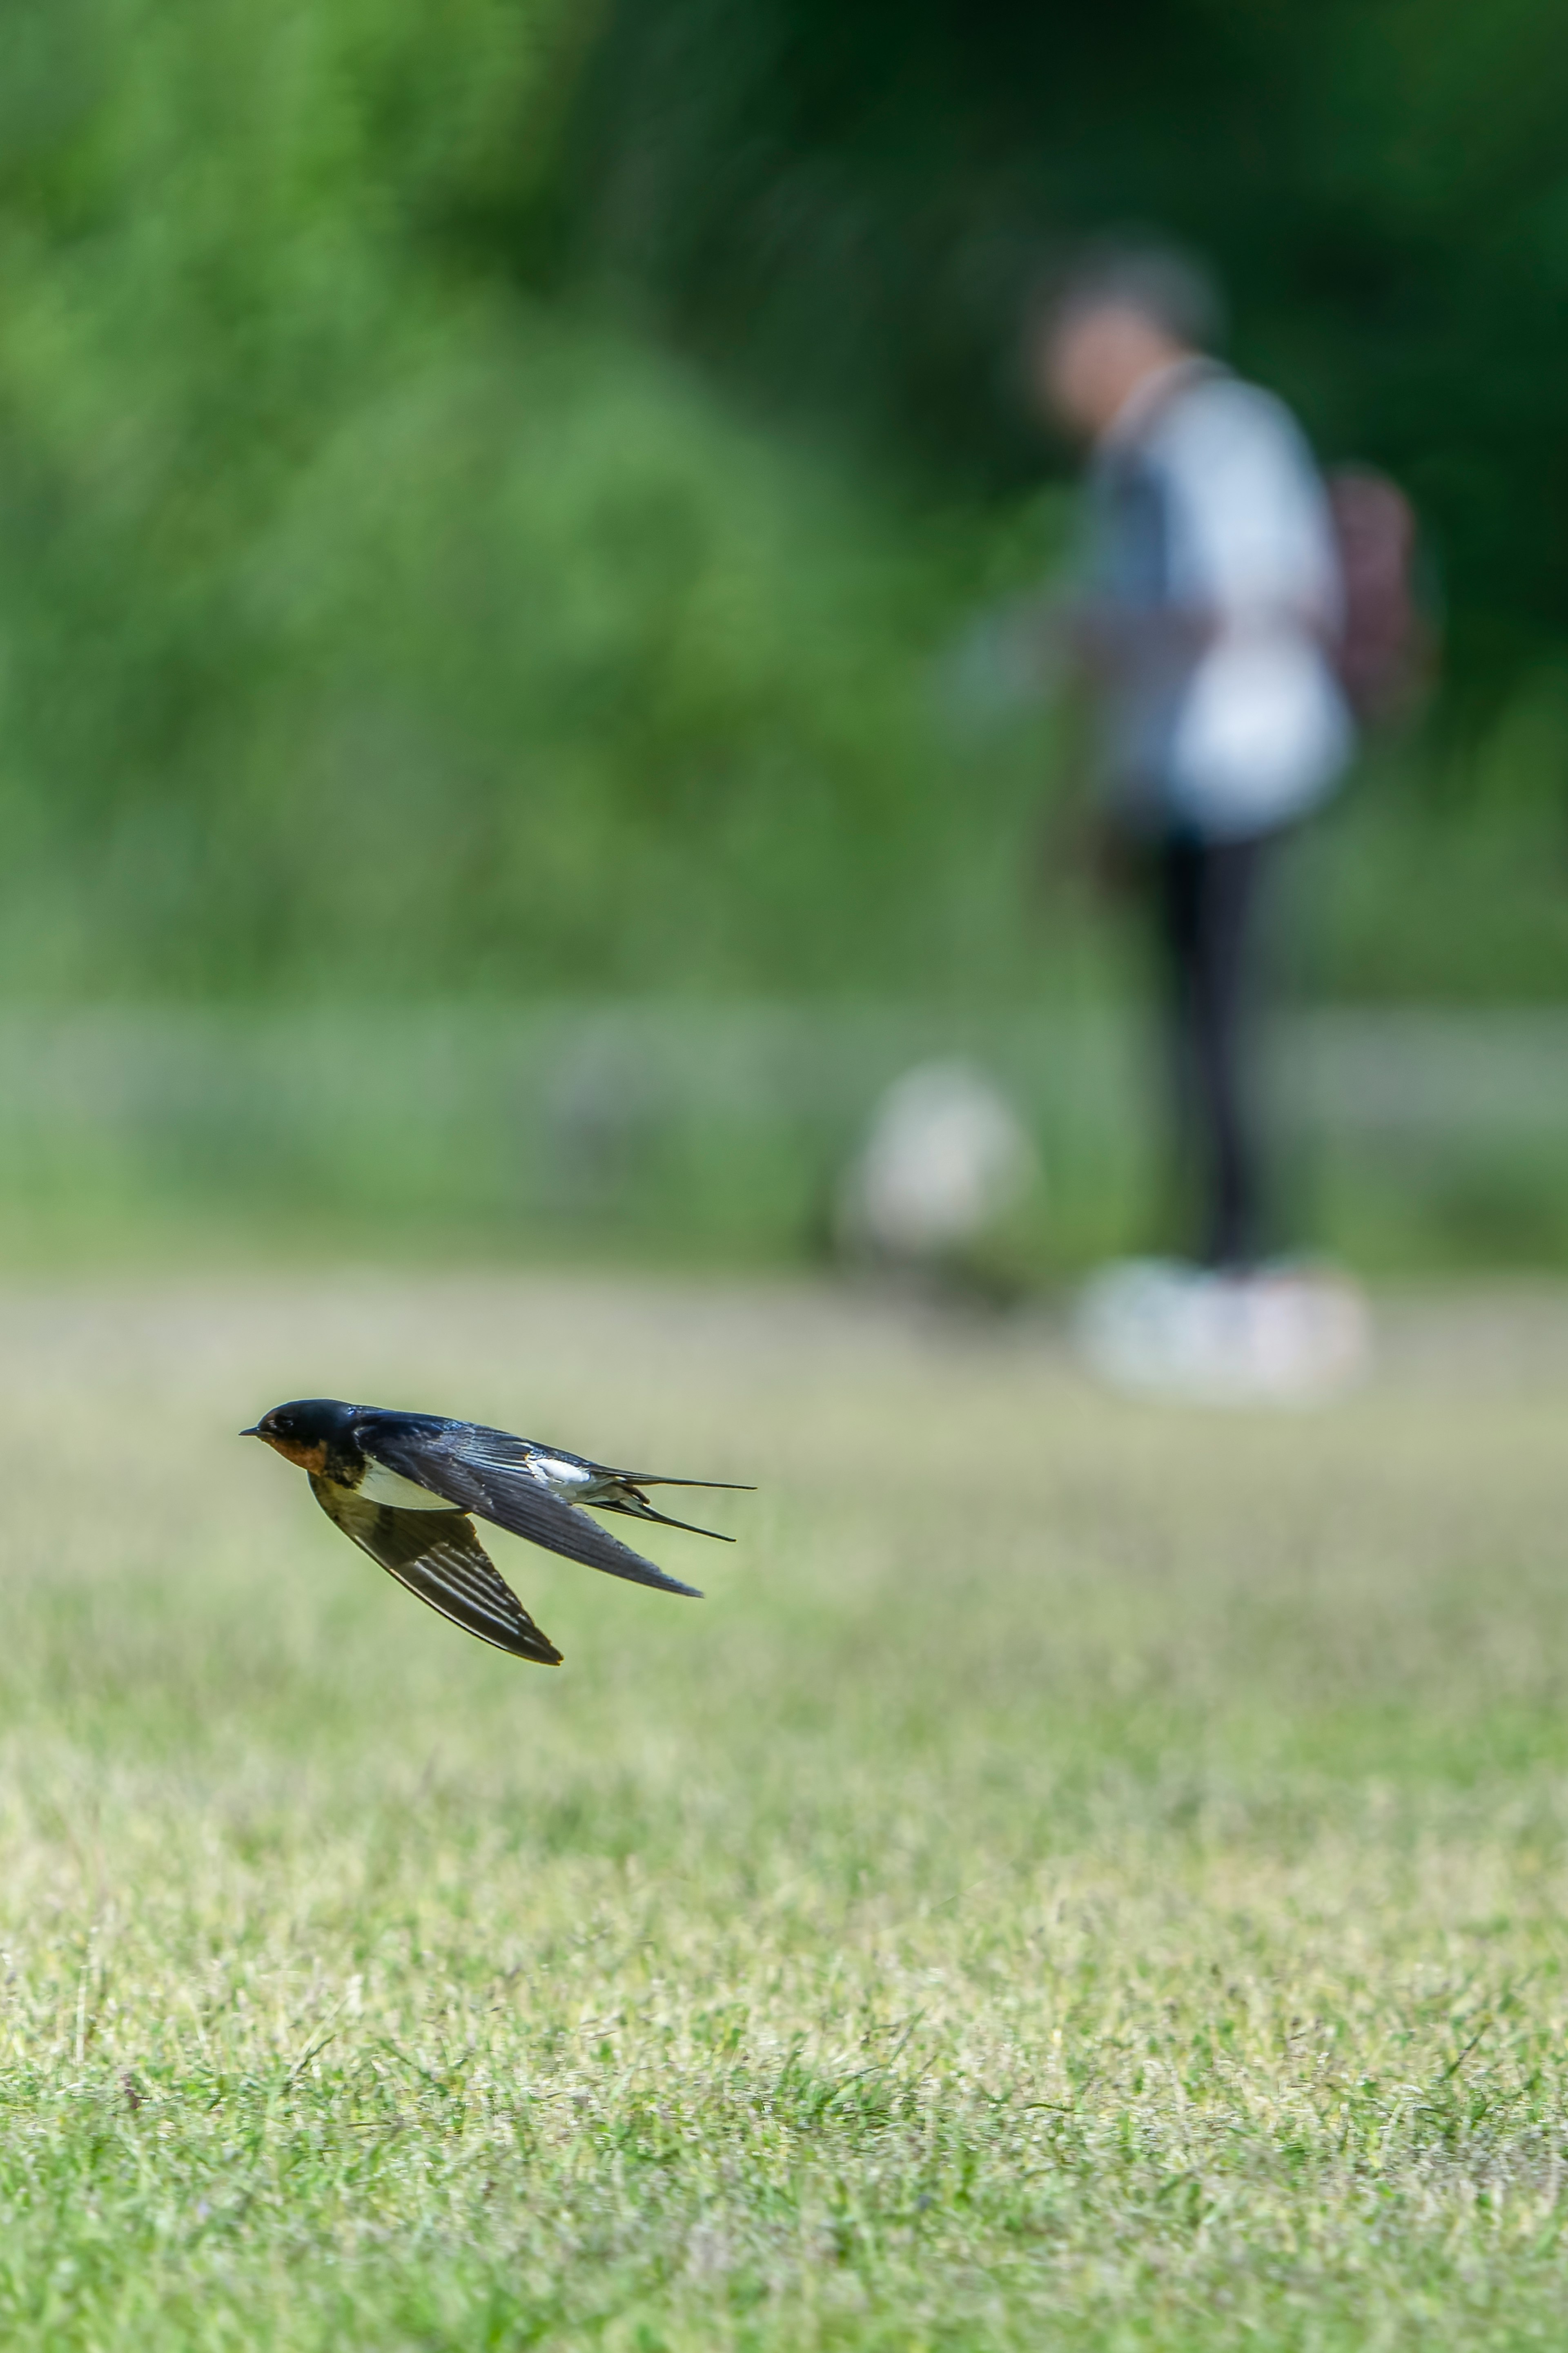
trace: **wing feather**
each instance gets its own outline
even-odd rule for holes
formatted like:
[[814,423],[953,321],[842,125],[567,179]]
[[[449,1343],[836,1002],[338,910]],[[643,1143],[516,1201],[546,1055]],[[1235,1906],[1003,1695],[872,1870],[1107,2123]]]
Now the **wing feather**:
[[527,1468],[529,1449],[508,1433],[472,1424],[415,1424],[367,1419],[357,1431],[360,1446],[376,1461],[429,1489],[455,1505],[560,1556],[646,1587],[693,1598],[701,1596],[621,1542],[583,1511],[548,1492]]
[[523,1609],[479,1543],[471,1522],[464,1514],[437,1510],[420,1512],[374,1503],[329,1479],[312,1474],[310,1483],[320,1505],[335,1525],[375,1561],[437,1612],[480,1639],[516,1655],[540,1663],[559,1665],[562,1655]]

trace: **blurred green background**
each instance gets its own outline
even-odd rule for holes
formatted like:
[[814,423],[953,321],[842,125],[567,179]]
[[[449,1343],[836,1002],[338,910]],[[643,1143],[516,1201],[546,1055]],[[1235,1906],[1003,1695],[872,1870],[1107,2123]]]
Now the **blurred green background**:
[[14,1255],[166,1240],[770,1256],[809,1249],[830,1178],[878,1085],[921,1053],[961,1048],[1005,1077],[1042,1135],[1047,1187],[1025,1260],[1046,1272],[1138,1238],[1141,1105],[1129,946],[1065,871],[1038,875],[1041,809],[1074,790],[1073,729],[1047,710],[965,733],[944,712],[942,660],[977,607],[1047,573],[1068,527],[1064,461],[1030,427],[1014,379],[1012,319],[1051,242],[1110,224],[1158,223],[1213,254],[1234,296],[1234,355],[1296,404],[1324,457],[1386,466],[1418,502],[1445,615],[1444,686],[1418,728],[1374,751],[1317,845],[1300,925],[1299,1049],[1322,1233],[1370,1266],[1568,1259],[1568,55],[1547,10],[1441,0],[1143,0],[1114,12],[853,0],[646,0],[569,10],[552,0],[10,1],[0,43],[0,1236]]

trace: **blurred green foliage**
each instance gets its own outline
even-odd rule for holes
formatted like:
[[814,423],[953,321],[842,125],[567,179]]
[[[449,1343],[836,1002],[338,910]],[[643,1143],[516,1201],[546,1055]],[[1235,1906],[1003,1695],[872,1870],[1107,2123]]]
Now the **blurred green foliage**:
[[1069,884],[1030,894],[1038,797],[1074,782],[1052,717],[955,736],[932,688],[969,612],[1044,570],[1061,543],[1062,507],[1005,383],[1008,307],[1047,232],[1139,211],[1213,246],[1236,281],[1246,357],[1300,402],[1328,444],[1394,463],[1436,518],[1470,706],[1390,761],[1342,825],[1319,982],[1348,994],[1554,995],[1563,987],[1568,709],[1555,648],[1568,627],[1568,560],[1553,525],[1568,234],[1552,138],[1561,62],[1532,12],[1507,7],[1480,27],[1438,0],[1322,12],[1161,0],[1101,25],[1067,12],[819,11],[814,0],[679,0],[597,15],[543,0],[11,0],[0,43],[0,985],[12,997],[699,989],[1011,999],[1104,973]]
[[626,986],[650,978],[842,980],[866,969],[928,975],[942,945],[928,889],[965,816],[930,789],[921,670],[931,616],[965,563],[934,537],[922,563],[831,470],[734,419],[677,365],[628,336],[522,295],[482,249],[495,222],[525,216],[550,164],[574,51],[544,0],[463,0],[434,16],[405,0],[318,0],[259,11],[212,0],[38,0],[10,17],[0,201],[0,642],[6,657],[0,759],[7,848],[0,878],[0,981],[44,992],[332,987]]
[[615,0],[576,111],[571,204],[556,215],[568,267],[636,290],[644,316],[702,350],[710,364],[940,480],[994,489],[1035,480],[1042,457],[1014,366],[1019,300],[1062,240],[1139,224],[1177,234],[1214,258],[1233,299],[1236,356],[1298,406],[1326,456],[1387,465],[1413,492],[1436,538],[1463,675],[1495,694],[1568,630],[1568,51],[1555,11],[1521,0],[1134,0],[1110,9],[969,0]]
[[[1119,1250],[1168,1244],[1171,1219],[1146,1132],[1151,1042],[1128,1008],[1089,1003],[947,1008],[890,1002],[672,1002],[642,997],[623,1002],[61,1007],[0,1013],[0,1264],[42,1268],[130,1261],[335,1264],[415,1260],[668,1263],[720,1268],[826,1259],[844,1182],[884,1089],[932,1061],[969,1063],[1000,1087],[1037,1146],[1041,1180],[952,1259],[918,1278],[996,1302],[1067,1279]],[[1365,1272],[1390,1276],[1479,1267],[1568,1267],[1568,1015],[1561,1008],[1321,1008],[1280,1026],[1270,1054],[1291,1223]]]

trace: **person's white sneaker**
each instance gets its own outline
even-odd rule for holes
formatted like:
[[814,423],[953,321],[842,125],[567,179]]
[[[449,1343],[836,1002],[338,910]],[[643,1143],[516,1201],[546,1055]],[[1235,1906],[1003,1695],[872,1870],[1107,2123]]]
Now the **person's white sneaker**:
[[1074,1320],[1076,1344],[1088,1366],[1109,1385],[1131,1394],[1180,1398],[1215,1404],[1315,1402],[1339,1392],[1364,1370],[1370,1352],[1370,1323],[1363,1296],[1347,1278],[1322,1268],[1282,1266],[1237,1273],[1219,1272],[1177,1261],[1140,1259],[1110,1266],[1089,1280],[1079,1298]]

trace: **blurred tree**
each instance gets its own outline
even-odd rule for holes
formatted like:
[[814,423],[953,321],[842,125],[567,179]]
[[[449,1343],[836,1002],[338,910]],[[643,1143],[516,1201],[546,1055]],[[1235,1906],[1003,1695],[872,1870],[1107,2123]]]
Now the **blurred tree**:
[[919,636],[877,530],[819,467],[769,447],[654,353],[520,297],[501,269],[547,214],[557,118],[585,26],[550,0],[14,0],[0,83],[0,979],[29,987],[627,986],[650,977],[800,982],[931,961],[931,919],[912,890],[870,939],[865,915],[905,854],[930,870],[912,776]]

